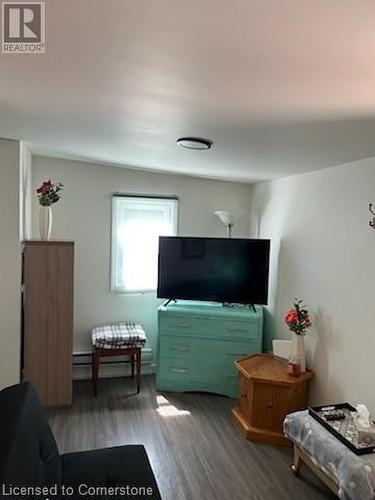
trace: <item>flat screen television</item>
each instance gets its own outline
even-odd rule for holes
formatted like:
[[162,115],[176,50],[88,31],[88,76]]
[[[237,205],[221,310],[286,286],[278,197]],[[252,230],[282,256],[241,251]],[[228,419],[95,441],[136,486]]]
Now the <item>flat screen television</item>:
[[267,304],[268,296],[268,285],[270,240],[258,239],[212,238],[192,237],[160,237],[159,244],[157,297],[168,299],[180,299],[249,304]]

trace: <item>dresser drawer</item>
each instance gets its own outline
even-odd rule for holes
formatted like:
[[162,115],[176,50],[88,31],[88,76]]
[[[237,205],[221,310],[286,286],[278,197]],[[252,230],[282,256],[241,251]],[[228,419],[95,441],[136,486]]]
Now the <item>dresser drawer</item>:
[[204,380],[205,370],[201,367],[191,360],[178,358],[159,358],[160,365],[159,372],[162,379],[174,381],[179,381],[192,382],[197,381]]
[[160,365],[159,368],[160,377],[177,380],[195,381],[200,380],[208,384],[213,383],[229,386],[233,386],[237,384],[238,378],[238,373],[233,367],[231,363],[224,364],[213,358],[208,360],[191,359],[178,357],[160,357],[159,360]]
[[159,320],[159,328],[162,330],[164,334],[181,335],[192,332],[194,327],[193,318],[189,317],[171,316],[162,316]]
[[222,353],[222,357],[225,362],[229,362],[234,369],[234,362],[240,358],[244,357],[254,352],[258,352],[259,348],[257,343],[245,342],[234,342],[222,341],[220,342],[214,341],[214,343],[218,352]]
[[259,327],[257,322],[245,322],[225,321],[220,324],[219,328],[220,334],[227,338],[238,338],[251,340],[256,341],[259,337]]
[[187,337],[169,335],[167,336],[163,336],[160,338],[159,349],[159,356],[163,357],[190,358],[196,350],[196,344],[199,339],[195,339]]
[[165,357],[192,358],[197,362],[206,363],[212,360],[217,364],[221,366],[226,365],[234,369],[234,361],[251,353],[257,351],[259,345],[249,342],[231,342],[227,340],[205,339],[194,338],[186,336],[181,336],[165,335],[160,338],[159,349],[159,357]]
[[184,335],[188,334],[209,337],[216,337],[240,339],[246,339],[254,341],[258,340],[260,336],[259,325],[258,321],[240,321],[223,319],[205,318],[177,316],[165,316],[160,319],[160,326],[165,334],[172,335]]

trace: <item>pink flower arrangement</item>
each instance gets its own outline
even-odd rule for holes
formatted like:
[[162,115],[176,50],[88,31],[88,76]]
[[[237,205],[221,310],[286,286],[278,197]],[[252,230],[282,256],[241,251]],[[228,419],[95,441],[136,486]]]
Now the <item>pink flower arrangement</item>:
[[297,299],[294,299],[292,308],[288,310],[285,316],[284,321],[288,326],[290,330],[298,335],[306,335],[307,329],[311,327],[312,323],[309,313],[302,301]]
[[61,197],[60,193],[63,188],[63,183],[52,183],[50,179],[49,181],[44,181],[40,187],[36,189],[38,199],[40,206],[49,206],[57,202]]

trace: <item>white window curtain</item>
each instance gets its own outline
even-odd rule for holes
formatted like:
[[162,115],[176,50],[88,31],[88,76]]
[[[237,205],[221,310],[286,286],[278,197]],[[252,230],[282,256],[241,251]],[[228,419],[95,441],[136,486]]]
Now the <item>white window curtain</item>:
[[172,236],[177,234],[178,199],[126,196],[114,196],[112,204],[112,248],[111,271],[111,291],[119,293],[139,293],[155,291],[157,287],[158,245],[159,236]]

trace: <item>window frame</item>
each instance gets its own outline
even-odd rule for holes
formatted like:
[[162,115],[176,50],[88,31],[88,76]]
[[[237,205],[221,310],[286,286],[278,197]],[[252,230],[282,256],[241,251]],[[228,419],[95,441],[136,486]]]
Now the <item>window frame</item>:
[[173,219],[172,223],[174,227],[174,235],[178,236],[179,220],[179,198],[174,195],[158,195],[136,194],[113,193],[111,200],[111,232],[110,245],[110,267],[109,286],[111,294],[120,295],[139,295],[152,294],[156,292],[157,288],[153,289],[128,290],[125,288],[116,287],[116,274],[117,250],[117,220],[117,205],[116,205],[118,198],[137,199],[141,200],[170,201],[174,202],[174,206]]

